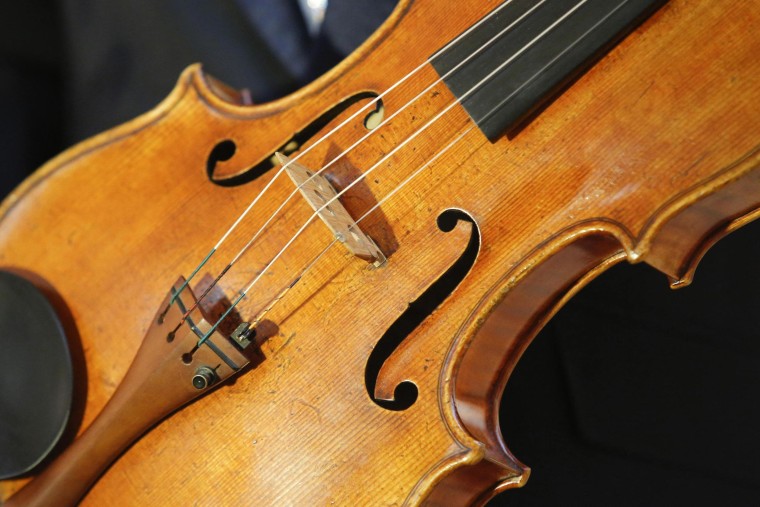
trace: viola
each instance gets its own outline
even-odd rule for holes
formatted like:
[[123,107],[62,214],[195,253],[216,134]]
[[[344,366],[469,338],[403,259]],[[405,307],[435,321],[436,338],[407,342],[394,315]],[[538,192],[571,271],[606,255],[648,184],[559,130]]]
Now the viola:
[[345,61],[304,89],[272,103],[255,105],[196,66],[186,69],[172,93],[153,111],[71,148],[42,167],[6,200],[0,210],[0,259],[4,269],[27,275],[68,314],[84,351],[89,381],[81,434],[75,443],[32,480],[3,483],[6,505],[101,505],[120,499],[163,504],[354,505],[481,505],[498,492],[525,484],[531,470],[510,453],[498,428],[498,405],[511,371],[537,332],[576,292],[615,263],[645,262],[667,275],[674,287],[687,285],[706,250],[720,238],[757,217],[760,206],[760,61],[760,40],[752,35],[757,16],[749,2],[643,1],[434,2],[403,0],[382,28]]

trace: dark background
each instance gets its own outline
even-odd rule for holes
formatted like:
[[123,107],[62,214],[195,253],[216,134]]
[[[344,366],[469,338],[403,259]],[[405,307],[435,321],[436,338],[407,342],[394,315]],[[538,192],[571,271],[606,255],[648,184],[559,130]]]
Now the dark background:
[[[701,263],[693,288],[669,291],[665,277],[644,266],[619,266],[603,276],[570,302],[530,347],[509,383],[502,408],[503,431],[514,454],[534,469],[526,488],[501,494],[491,505],[755,505],[760,487],[760,408],[760,344],[756,324],[760,224],[751,225],[718,244]],[[6,193],[32,170],[70,144],[148,111],[167,95],[184,67],[199,60],[212,75],[233,86],[249,88],[258,103],[293,91],[328,69],[354,48],[386,17],[396,2],[389,0],[331,0],[320,36],[309,38],[299,8],[291,0],[157,1],[28,0],[0,5],[0,192]]]

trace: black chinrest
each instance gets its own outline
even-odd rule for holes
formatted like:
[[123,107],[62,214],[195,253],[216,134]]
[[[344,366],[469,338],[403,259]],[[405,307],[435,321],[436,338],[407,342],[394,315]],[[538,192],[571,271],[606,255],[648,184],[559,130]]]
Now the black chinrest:
[[62,434],[68,421],[72,403],[73,375],[71,356],[63,327],[53,307],[40,290],[24,278],[5,271],[0,271],[0,480],[24,474],[41,462],[55,446]]

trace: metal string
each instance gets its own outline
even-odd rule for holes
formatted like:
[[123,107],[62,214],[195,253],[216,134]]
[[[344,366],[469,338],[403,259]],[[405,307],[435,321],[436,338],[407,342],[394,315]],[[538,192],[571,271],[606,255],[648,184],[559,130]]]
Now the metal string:
[[[478,54],[486,49],[501,36],[509,31],[529,16],[548,0],[541,0],[510,24],[488,40],[475,51],[419,93],[389,117],[383,120],[379,125],[363,136],[300,184],[295,188],[251,238],[222,270],[191,307],[183,315],[174,330],[176,332],[189,315],[195,310],[213,288],[229,270],[250,248],[279,213],[304,185],[323,172],[403,111],[410,105],[416,101]],[[163,317],[178,295],[190,282],[199,271],[210,259],[218,248],[238,225],[280,175],[293,163],[354,118],[372,104],[391,91],[434,59],[440,55],[448,48],[513,1],[508,0],[441,49],[425,62],[329,132],[315,143],[281,166],[279,170],[229,229],[184,282],[163,312]]]
[[[262,190],[228,229],[196,267],[171,299],[169,305],[173,304],[177,297],[215,253],[285,170],[290,165],[327,139],[389,93],[398,87],[457,42],[479,26],[495,15],[515,0],[508,0],[502,4],[447,44],[433,55],[399,80],[312,144],[287,163],[283,165]],[[417,100],[420,96],[490,44],[507,29],[523,19],[521,18],[491,39],[475,52],[444,76],[440,78],[427,89],[406,104],[392,116],[384,121],[369,133],[376,131],[411,103]],[[301,187],[299,186],[275,212],[249,242],[235,257],[217,278],[214,283],[219,280],[238,259],[243,255],[273,218]],[[542,0],[527,13],[528,14],[547,0]],[[330,164],[334,162],[348,151],[346,150],[333,160]],[[324,166],[317,174],[328,167]],[[366,134],[360,141],[367,138]],[[357,142],[349,150],[355,147]]]
[[[475,127],[471,126],[459,135],[455,139],[416,170],[405,179],[357,220],[356,225],[373,212],[405,186],[414,178],[457,143]],[[571,45],[541,69],[530,79],[513,93],[517,93],[556,61],[564,54],[573,47],[589,33],[602,23],[623,6],[628,0],[624,0],[617,7],[580,37]],[[325,249],[320,252],[299,275],[294,282],[287,287],[289,291],[309,270],[338,240],[333,240]],[[258,315],[250,327],[254,327],[260,322],[262,317],[272,309],[284,296],[287,291],[283,291],[275,298],[263,312]],[[510,99],[511,95],[500,103],[500,105]]]
[[501,109],[503,105],[528,86],[546,70],[553,65],[564,55],[578,44],[587,36],[624,6],[630,0],[622,0],[615,8],[586,31],[573,42],[566,47],[550,61],[537,71],[519,87],[506,97],[504,98],[485,115],[481,121],[486,121],[489,119]]
[[476,91],[496,74],[543,38],[548,33],[567,18],[589,0],[582,0],[555,21],[509,58],[490,72],[467,91],[451,103],[377,162],[343,189],[317,209],[306,222],[291,238],[279,252],[267,263],[263,269],[246,288],[241,291],[240,295],[230,307],[211,328],[198,342],[199,346],[205,342],[223,320],[268,271],[272,264],[277,261],[290,246],[302,233],[311,222],[329,205],[354,186],[365,178],[384,162],[433,124],[445,114]]
[[[413,179],[432,164],[468,134],[475,127],[471,126],[457,136],[442,149],[413,172],[391,191],[355,221],[357,225],[371,214],[386,202]],[[303,270],[271,300],[265,308],[255,318],[249,326],[254,329],[267,313],[272,310],[275,305],[281,301],[284,297],[308,272],[339,240],[333,239],[320,253],[315,256]],[[222,321],[227,315],[223,315],[218,321]]]

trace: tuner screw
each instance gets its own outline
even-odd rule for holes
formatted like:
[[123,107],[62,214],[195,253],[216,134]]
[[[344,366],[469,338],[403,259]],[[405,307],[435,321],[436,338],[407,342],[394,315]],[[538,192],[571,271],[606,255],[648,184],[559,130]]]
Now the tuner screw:
[[192,383],[195,388],[199,390],[205,389],[209,386],[214,383],[217,378],[215,372],[210,368],[206,366],[200,366],[196,371],[192,379]]

